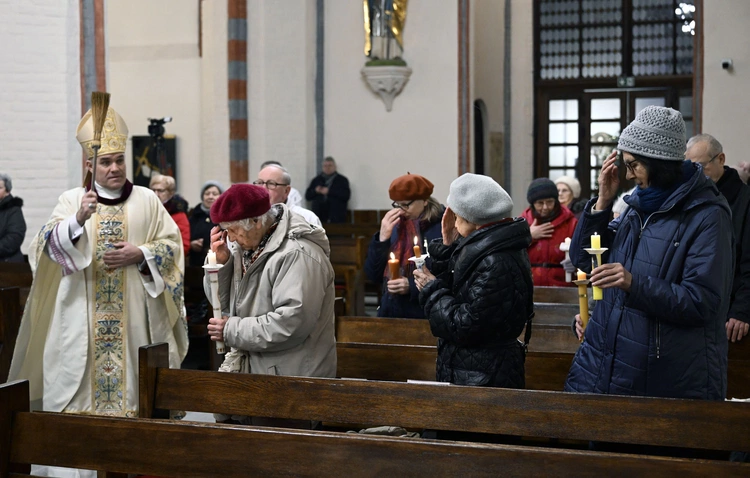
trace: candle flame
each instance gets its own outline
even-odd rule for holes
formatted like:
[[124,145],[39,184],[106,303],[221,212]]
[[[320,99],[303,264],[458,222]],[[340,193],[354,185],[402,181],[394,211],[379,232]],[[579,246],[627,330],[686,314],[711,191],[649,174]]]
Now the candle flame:
[[418,237],[416,236],[414,236],[414,244],[415,246],[418,245]]
[[395,259],[395,255],[392,251],[390,254],[390,256],[391,260],[395,260],[396,258]]

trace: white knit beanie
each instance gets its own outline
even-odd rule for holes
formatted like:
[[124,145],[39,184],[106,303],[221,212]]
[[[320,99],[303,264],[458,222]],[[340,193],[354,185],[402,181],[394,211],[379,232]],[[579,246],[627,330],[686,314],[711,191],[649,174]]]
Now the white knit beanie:
[[497,222],[510,216],[513,205],[513,201],[506,191],[496,182],[488,176],[466,173],[451,182],[447,204],[457,215],[474,224],[481,225]]
[[671,108],[650,105],[641,110],[633,121],[623,130],[619,139],[617,149],[623,151],[653,159],[675,161],[684,161],[686,148],[686,128],[681,113]]
[[579,182],[576,178],[569,176],[561,176],[554,181],[556,185],[560,183],[567,185],[570,189],[573,195],[574,199],[579,197],[581,193],[581,187]]

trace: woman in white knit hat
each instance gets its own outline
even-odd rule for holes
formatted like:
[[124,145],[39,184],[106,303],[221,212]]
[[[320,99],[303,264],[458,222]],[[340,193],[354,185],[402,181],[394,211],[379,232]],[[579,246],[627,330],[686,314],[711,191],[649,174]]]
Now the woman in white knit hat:
[[[640,111],[633,122],[622,131],[617,148],[603,163],[599,179],[599,196],[588,203],[573,237],[570,252],[572,262],[583,270],[591,270],[591,257],[583,248],[590,247],[591,235],[599,233],[602,247],[608,248],[603,264],[592,270],[591,283],[603,289],[603,300],[598,303],[585,331],[585,340],[575,356],[564,390],[579,392],[718,400],[725,399],[727,379],[727,341],[725,326],[731,289],[733,262],[733,243],[730,210],[726,201],[700,167],[683,159],[686,148],[685,125],[680,113],[670,108],[650,106]],[[637,188],[624,199],[630,207],[612,222],[612,208],[619,186],[618,155]]]
[[452,182],[447,202],[448,206],[442,220],[442,238],[430,243],[429,250],[432,260],[432,272],[425,268],[414,271],[415,282],[420,291],[419,300],[433,333],[438,339],[437,380],[462,385],[523,388],[525,384],[524,367],[524,345],[517,339],[533,310],[533,287],[530,264],[526,250],[531,242],[530,226],[524,219],[511,217],[513,202],[505,190],[489,177],[467,173]]
[[581,191],[580,183],[575,177],[569,176],[560,176],[554,182],[558,191],[558,198],[561,205],[567,207],[575,216],[577,220],[580,216],[588,200],[588,199],[580,197]]

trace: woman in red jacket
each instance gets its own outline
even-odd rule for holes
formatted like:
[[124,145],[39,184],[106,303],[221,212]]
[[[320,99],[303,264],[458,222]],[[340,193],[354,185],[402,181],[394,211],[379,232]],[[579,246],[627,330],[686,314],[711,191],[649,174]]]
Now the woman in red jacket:
[[572,238],[578,220],[571,211],[559,203],[557,187],[554,182],[547,178],[538,178],[532,181],[527,192],[527,197],[530,207],[525,210],[522,215],[530,225],[532,242],[528,249],[528,253],[532,268],[533,281],[535,286],[574,286],[573,282],[565,282],[565,271],[561,263],[565,258],[565,253],[560,250],[559,246],[568,238]]
[[188,204],[186,200],[175,193],[176,185],[174,178],[166,175],[156,174],[151,177],[150,182],[150,187],[156,194],[162,202],[172,218],[177,225],[181,233],[182,240],[185,257],[187,259],[190,247],[190,223],[187,215],[188,209]]

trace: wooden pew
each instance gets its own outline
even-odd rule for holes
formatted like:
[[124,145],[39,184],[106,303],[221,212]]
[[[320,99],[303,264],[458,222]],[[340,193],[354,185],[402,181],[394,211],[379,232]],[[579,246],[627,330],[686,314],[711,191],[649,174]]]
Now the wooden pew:
[[22,316],[22,308],[20,304],[20,291],[18,287],[4,287],[0,289],[0,383],[7,382],[9,370]]
[[22,263],[0,262],[0,287],[18,287],[20,290],[19,302],[20,300],[21,310],[25,304],[29,294],[33,279],[33,275],[29,263]]
[[341,237],[340,238],[365,236],[369,243],[369,241],[375,232],[379,231],[380,227],[379,223],[350,224],[346,223],[327,223],[323,225],[329,239]]
[[[411,345],[420,345],[435,346],[437,342],[430,329],[429,321],[422,319],[411,319],[368,317],[344,316],[336,318],[336,337],[338,342]],[[554,312],[554,309],[543,309],[534,320],[532,328],[532,335],[529,345],[529,350],[535,352],[569,353],[573,354],[578,350],[580,344],[574,335],[569,324],[564,324],[569,320],[567,315]],[[523,331],[518,339],[524,339]],[[564,318],[556,323],[558,317]],[[535,323],[538,319],[542,323]]]
[[578,289],[575,287],[560,287],[534,286],[534,301],[537,303],[555,303],[578,304]]
[[[108,471],[98,476],[109,476],[111,472],[186,477],[241,476],[337,476],[344,470],[356,470],[357,476],[496,476],[499,470],[525,475],[554,474],[558,476],[602,476],[615,470],[624,475],[658,474],[664,476],[742,476],[748,474],[748,465],[710,460],[692,460],[597,452],[430,440],[416,440],[315,431],[301,431],[176,421],[111,418],[29,411],[27,381],[0,385],[0,476],[16,478],[27,476],[31,463]],[[183,371],[195,374],[218,374],[214,372]]]
[[[344,378],[356,378],[385,381],[402,381],[413,380],[434,381],[436,376],[437,347],[431,346],[337,342],[337,376]],[[562,391],[574,354],[534,352],[529,351],[526,356],[525,368],[526,388],[532,390]]]
[[[337,377],[364,378],[375,380],[404,381],[408,379],[425,380],[435,380],[436,348],[427,321],[415,319],[397,319],[362,317],[339,317],[336,323],[338,363]],[[526,360],[526,385],[528,389],[561,391],[578,345],[568,325],[552,324],[534,324]],[[750,398],[750,340],[746,339],[729,345],[727,398]]]
[[[140,403],[141,418],[157,417],[170,409],[327,422],[401,426],[412,429],[428,429],[518,436],[534,438],[550,438],[724,451],[750,448],[750,408],[742,403],[526,391],[496,388],[447,386],[245,374],[231,374],[169,369],[165,343],[141,348],[140,353],[140,390],[147,390],[148,400]],[[686,430],[701,430],[697,433],[680,433]],[[750,464],[738,466],[750,472]]]
[[364,315],[364,289],[365,285],[364,264],[367,248],[365,238],[361,236],[353,238],[342,237],[334,238],[329,238],[330,248],[330,259],[336,275],[337,296],[343,297],[346,315]]

